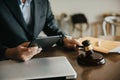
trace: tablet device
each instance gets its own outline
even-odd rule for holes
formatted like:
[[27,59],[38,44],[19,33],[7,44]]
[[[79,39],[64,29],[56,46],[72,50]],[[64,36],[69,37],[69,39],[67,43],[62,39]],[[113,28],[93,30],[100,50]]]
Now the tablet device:
[[39,37],[32,41],[30,43],[28,47],[35,46],[33,45],[38,45],[38,47],[42,47],[43,50],[47,50],[46,49],[51,47],[59,41],[62,37],[63,36],[59,35],[57,36],[51,36],[43,37]]

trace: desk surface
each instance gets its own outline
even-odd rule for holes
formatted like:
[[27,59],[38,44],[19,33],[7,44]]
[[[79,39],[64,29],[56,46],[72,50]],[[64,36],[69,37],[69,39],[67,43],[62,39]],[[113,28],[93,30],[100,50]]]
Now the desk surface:
[[[87,67],[83,66],[79,66],[76,59],[77,59],[78,53],[75,51],[67,51],[57,47],[55,47],[45,52],[42,52],[42,54],[39,54],[34,57],[45,57],[60,56],[66,56],[69,61],[77,73],[77,79],[75,80],[120,80],[120,70],[119,72],[120,68],[120,55],[116,54],[104,54],[105,60],[106,60],[106,64],[105,64],[101,66]],[[83,52],[81,51],[80,51],[81,53]]]

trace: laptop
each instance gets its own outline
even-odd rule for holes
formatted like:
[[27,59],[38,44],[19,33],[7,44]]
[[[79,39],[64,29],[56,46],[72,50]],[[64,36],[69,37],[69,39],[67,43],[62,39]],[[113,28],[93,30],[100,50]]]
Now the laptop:
[[62,56],[58,56],[60,57],[51,57],[39,58],[35,58],[30,60],[26,62],[18,62],[10,60],[6,61],[1,61],[0,64],[0,80],[31,80],[29,79],[34,80],[38,80],[36,79],[43,80],[59,80],[76,79],[77,75],[75,71],[69,62],[66,57]]

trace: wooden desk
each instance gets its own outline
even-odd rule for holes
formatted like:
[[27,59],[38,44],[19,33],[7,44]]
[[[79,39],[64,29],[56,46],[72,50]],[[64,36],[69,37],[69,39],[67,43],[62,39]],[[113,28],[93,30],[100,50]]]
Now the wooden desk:
[[[77,73],[77,79],[75,80],[120,80],[120,70],[119,72],[120,68],[120,55],[114,54],[107,54],[105,55],[104,53],[105,61],[106,59],[106,64],[105,64],[101,66],[87,67],[83,66],[79,66],[76,59],[77,59],[78,53],[75,51],[67,51],[57,47],[53,48],[45,52],[42,52],[42,54],[39,54],[34,57],[46,57],[61,56],[66,56],[69,61]],[[80,52],[82,52],[81,50]]]

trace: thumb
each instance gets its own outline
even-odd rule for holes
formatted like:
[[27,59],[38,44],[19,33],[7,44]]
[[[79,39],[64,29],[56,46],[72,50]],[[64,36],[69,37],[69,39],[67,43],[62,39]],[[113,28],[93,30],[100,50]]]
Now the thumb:
[[42,50],[42,48],[38,48],[37,53],[40,53]]

